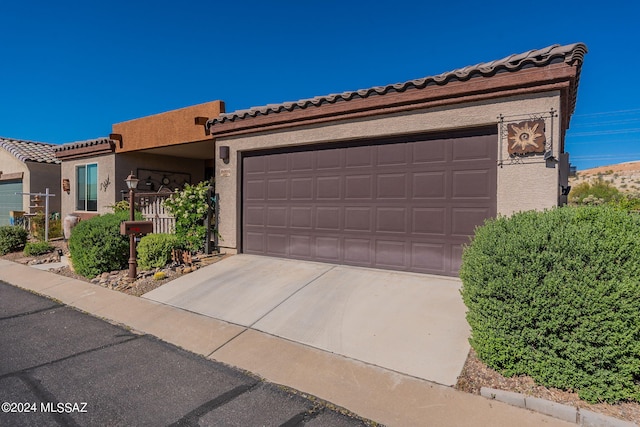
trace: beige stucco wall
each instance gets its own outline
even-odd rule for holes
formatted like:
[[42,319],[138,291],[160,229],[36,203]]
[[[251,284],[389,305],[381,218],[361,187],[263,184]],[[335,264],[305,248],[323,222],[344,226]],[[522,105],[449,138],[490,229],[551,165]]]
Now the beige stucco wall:
[[[73,212],[77,212],[75,208],[76,192],[75,169],[78,165],[98,163],[98,215],[112,212],[111,206],[122,199],[120,191],[127,191],[125,180],[132,170],[136,175],[139,168],[185,173],[190,173],[193,184],[204,180],[204,160],[187,159],[140,153],[125,153],[123,154],[110,154],[70,160],[65,160],[62,164],[62,177],[70,180],[71,188],[69,193],[62,192],[62,217]],[[143,184],[139,182],[139,190],[144,188]],[[138,177],[141,181],[144,177]]]
[[[216,152],[216,190],[220,195],[220,245],[232,251],[238,248],[238,199],[239,195],[238,186],[240,180],[238,169],[239,152],[259,149],[353,140],[357,139],[479,127],[489,125],[498,128],[499,116],[524,115],[523,120],[527,119],[526,115],[560,110],[560,93],[556,91],[535,95],[512,97],[472,103],[414,111],[362,119],[341,121],[330,124],[303,126],[287,130],[258,133],[245,136],[217,138],[216,146],[228,145],[230,149],[230,160],[228,164],[223,163]],[[558,168],[547,168],[540,156],[527,159],[521,164],[513,164],[508,160],[507,141],[504,137],[502,152],[497,145],[498,158],[507,159],[502,166],[497,166],[497,214],[508,215],[518,211],[551,208],[558,203]],[[555,117],[553,126],[546,125],[546,136],[554,141],[554,154],[557,158],[560,138],[559,122]]]
[[102,155],[70,160],[66,160],[62,162],[61,179],[69,179],[70,183],[70,191],[67,193],[60,188],[62,206],[61,214],[63,218],[70,213],[78,212],[75,208],[75,204],[77,188],[76,179],[76,166],[91,164],[97,164],[98,184],[98,209],[97,213],[101,214],[113,211],[108,207],[114,204],[115,200],[115,154]]

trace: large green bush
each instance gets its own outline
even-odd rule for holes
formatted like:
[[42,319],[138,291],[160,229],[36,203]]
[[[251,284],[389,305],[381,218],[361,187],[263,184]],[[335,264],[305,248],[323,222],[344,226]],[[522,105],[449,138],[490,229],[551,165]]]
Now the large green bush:
[[141,238],[137,248],[138,254],[138,264],[141,269],[147,269],[163,267],[169,263],[171,259],[171,254],[173,249],[181,249],[185,247],[181,239],[175,235],[167,234],[151,234]]
[[467,319],[472,329],[470,343],[484,363],[508,376],[528,374],[542,385],[577,391],[584,400],[613,402],[625,400],[640,401],[640,216],[609,206],[560,208],[544,212],[526,212],[491,220],[477,229],[472,243],[465,249],[460,274],[463,283],[462,296],[468,308]]
[[68,244],[73,266],[77,273],[90,279],[104,272],[124,269],[128,266],[129,252],[129,236],[120,235],[120,222],[129,219],[129,212],[120,212],[118,213],[100,215],[87,220],[80,221],[73,229]]
[[28,235],[27,231],[21,227],[15,226],[0,226],[0,255],[4,255],[8,253],[22,249],[25,245],[27,241]]

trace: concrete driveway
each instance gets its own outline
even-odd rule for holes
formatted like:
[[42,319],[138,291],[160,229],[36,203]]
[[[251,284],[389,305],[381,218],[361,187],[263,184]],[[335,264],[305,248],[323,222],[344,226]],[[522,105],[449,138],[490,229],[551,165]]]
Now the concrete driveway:
[[241,254],[233,256],[184,276],[144,295],[145,298],[266,333],[398,372],[445,385],[454,385],[467,357],[469,328],[465,318],[466,309],[459,293],[460,281],[454,278],[344,266]]

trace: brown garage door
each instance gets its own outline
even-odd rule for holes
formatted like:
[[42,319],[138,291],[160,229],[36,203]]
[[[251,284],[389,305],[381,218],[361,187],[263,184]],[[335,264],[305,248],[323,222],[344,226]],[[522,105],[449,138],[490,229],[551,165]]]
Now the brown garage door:
[[496,214],[496,177],[497,135],[482,133],[442,137],[421,136],[399,141],[379,141],[356,145],[327,147],[285,152],[253,152],[243,156],[242,252],[247,253],[379,268],[456,276],[460,265],[462,244],[467,243],[475,227]]

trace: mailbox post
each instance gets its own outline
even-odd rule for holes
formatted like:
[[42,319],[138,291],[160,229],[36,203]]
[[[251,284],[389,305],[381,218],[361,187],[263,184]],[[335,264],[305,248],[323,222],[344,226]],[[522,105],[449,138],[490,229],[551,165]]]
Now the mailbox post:
[[[133,170],[131,173],[125,180],[127,186],[129,190],[130,221],[133,222],[135,219],[134,208],[135,210],[135,204],[134,193],[136,188],[139,181],[133,174]],[[135,234],[129,234],[130,238],[130,248],[129,267],[128,276],[131,280],[135,280],[137,272],[136,251],[136,247]]]

